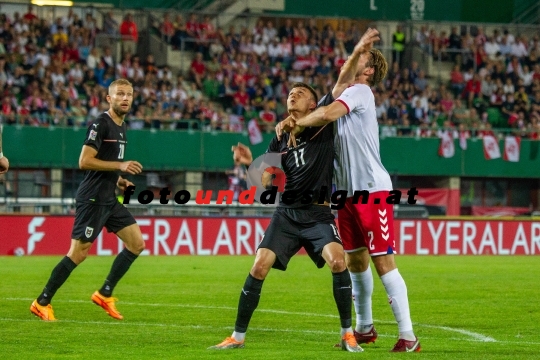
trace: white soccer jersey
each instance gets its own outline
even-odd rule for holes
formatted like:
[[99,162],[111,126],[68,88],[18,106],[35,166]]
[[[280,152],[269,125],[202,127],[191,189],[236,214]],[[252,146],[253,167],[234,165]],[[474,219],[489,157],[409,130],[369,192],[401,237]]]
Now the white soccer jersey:
[[381,161],[377,117],[374,96],[369,86],[362,84],[356,84],[346,89],[337,100],[347,107],[348,113],[337,120],[334,130],[335,134],[334,144],[335,148],[334,173],[334,180],[337,190],[347,190],[350,198],[356,190],[366,190],[371,193],[379,191],[392,190],[392,183],[389,175]]

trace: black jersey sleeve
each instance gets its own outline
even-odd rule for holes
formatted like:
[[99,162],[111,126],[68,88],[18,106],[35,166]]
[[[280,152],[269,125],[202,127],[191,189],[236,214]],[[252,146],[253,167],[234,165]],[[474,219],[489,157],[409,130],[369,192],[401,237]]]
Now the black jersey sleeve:
[[99,118],[89,126],[87,131],[86,138],[83,144],[93,148],[98,152],[100,148],[107,132],[107,122],[100,118]]
[[[270,144],[269,144],[266,152],[269,153],[281,152],[280,151],[280,143],[281,143],[277,138],[277,136],[276,136],[271,140]],[[284,133],[283,135],[285,135]]]

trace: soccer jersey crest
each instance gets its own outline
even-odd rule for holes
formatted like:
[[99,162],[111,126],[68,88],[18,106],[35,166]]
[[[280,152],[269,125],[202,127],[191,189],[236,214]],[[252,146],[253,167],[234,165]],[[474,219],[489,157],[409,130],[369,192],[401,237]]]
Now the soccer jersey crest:
[[97,132],[95,130],[91,130],[89,136],[89,140],[96,140]]
[[93,232],[94,229],[91,227],[86,227],[85,235],[88,239],[89,238],[92,236]]

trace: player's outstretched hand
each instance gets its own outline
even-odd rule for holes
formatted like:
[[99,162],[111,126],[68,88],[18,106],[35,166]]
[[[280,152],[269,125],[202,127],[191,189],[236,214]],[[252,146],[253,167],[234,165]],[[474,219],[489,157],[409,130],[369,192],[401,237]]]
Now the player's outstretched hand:
[[302,131],[306,128],[301,126],[295,125],[293,129],[290,132],[288,143],[287,142],[288,147],[291,147],[292,146],[296,148],[297,147],[296,136],[302,132]]
[[232,146],[233,156],[234,161],[237,161],[244,165],[248,166],[252,163],[253,159],[252,153],[249,147],[239,142],[237,146]]
[[280,122],[277,124],[275,129],[276,135],[278,140],[281,140],[281,135],[282,137],[283,132],[289,132],[294,128],[295,124],[295,123],[294,119],[290,116],[284,120]]
[[9,167],[9,162],[7,158],[5,156],[0,159],[0,174],[6,173],[8,171]]
[[296,135],[295,135],[291,133],[288,140],[287,145],[288,147],[292,147],[291,146],[295,148],[297,147],[296,139]]
[[370,28],[368,28],[359,41],[355,47],[353,51],[354,52],[359,52],[361,53],[369,51],[373,47],[373,43],[380,40],[379,34],[378,30]]
[[120,170],[127,173],[134,175],[138,174],[142,172],[142,166],[139,162],[135,161],[126,161],[121,163]]
[[118,182],[117,180],[117,186],[123,193],[127,187],[130,186],[135,186],[135,184],[126,179],[122,178],[119,178]]

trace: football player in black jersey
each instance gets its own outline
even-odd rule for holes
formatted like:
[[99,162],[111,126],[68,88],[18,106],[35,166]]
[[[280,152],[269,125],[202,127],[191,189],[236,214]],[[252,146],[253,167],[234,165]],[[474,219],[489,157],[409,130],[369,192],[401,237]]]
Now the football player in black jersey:
[[142,173],[142,165],[136,161],[124,161],[127,142],[126,125],[124,121],[125,115],[129,113],[133,99],[133,88],[130,82],[124,79],[119,79],[112,82],[108,90],[107,100],[110,105],[109,110],[102,114],[89,126],[79,160],[79,165],[82,170],[86,170],[84,178],[78,189],[75,221],[71,237],[71,246],[68,253],[54,269],[43,291],[31,305],[30,309],[32,313],[46,321],[56,320],[50,303],[56,292],[67,279],[76,266],[84,261],[94,241],[105,226],[109,232],[113,232],[124,242],[125,248],[116,256],[109,274],[100,290],[94,292],[90,299],[96,304],[100,306],[112,317],[119,320],[124,319],[115,306],[115,300],[112,296],[113,289],[129,268],[133,262],[144,249],[144,243],[140,229],[130,212],[116,200],[115,187],[123,191],[127,187],[134,184],[118,175],[122,172],[134,175]]
[[[333,147],[333,126],[307,128],[296,138],[297,147],[289,146],[289,134],[284,134],[281,139],[273,138],[266,152],[282,153],[281,163],[287,179],[285,186],[285,191],[259,246],[254,264],[241,291],[235,327],[232,335],[209,349],[222,349],[243,348],[245,335],[250,319],[259,302],[263,282],[271,268],[286,270],[289,259],[303,247],[319,269],[327,263],[333,275],[333,292],[341,323],[341,349],[353,352],[360,352],[364,350],[357,344],[353,334],[351,312],[352,303],[351,280],[345,262],[345,255],[329,203],[331,194],[334,152]],[[296,83],[292,87],[287,100],[288,111],[292,120],[301,118],[315,109],[317,105],[317,95],[310,86],[302,83]],[[248,165],[252,162],[251,153],[247,147],[240,145],[234,149],[236,159]],[[332,94],[327,94],[319,104],[330,104],[333,100]],[[318,195],[325,200],[320,204]]]

